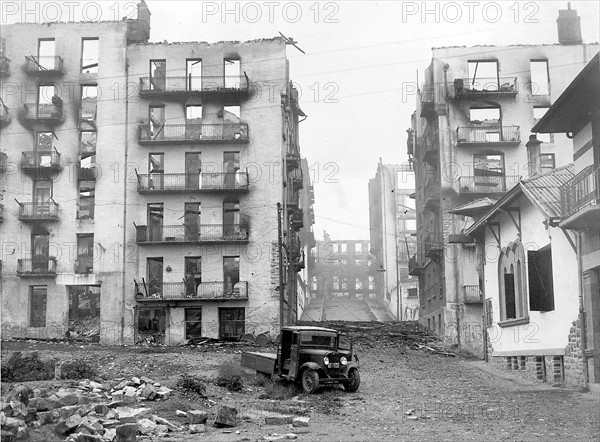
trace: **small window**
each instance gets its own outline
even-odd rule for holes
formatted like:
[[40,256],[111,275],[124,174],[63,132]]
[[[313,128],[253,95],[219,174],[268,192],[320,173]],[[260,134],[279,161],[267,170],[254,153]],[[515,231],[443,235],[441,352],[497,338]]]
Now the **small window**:
[[356,279],[355,284],[355,289],[358,290],[362,290],[363,286],[362,281],[361,279]]
[[37,132],[36,137],[35,150],[39,152],[44,152],[51,151],[52,149],[54,133],[52,132],[45,131],[43,132]]
[[416,288],[407,288],[408,292],[407,297],[412,298],[416,298],[418,295],[418,289]]
[[360,252],[358,253],[362,252],[362,243],[355,243],[355,252]]
[[99,38],[83,38],[82,43],[81,73],[87,74],[92,73],[98,73],[99,48]]
[[531,81],[531,85],[532,95],[549,95],[549,81],[548,60],[530,60]]
[[164,339],[166,327],[166,310],[163,308],[157,308],[155,309],[140,309],[138,312],[138,331],[139,341],[147,340],[153,342],[164,344]]
[[30,286],[30,327],[46,327],[47,296],[47,286],[43,285],[38,285],[34,286]]
[[346,253],[347,251],[347,245],[346,243],[342,243],[341,246],[341,251],[342,253]]
[[500,108],[494,107],[489,107],[483,108],[470,108],[470,122],[473,124],[498,124],[500,120]]
[[551,245],[537,251],[527,251],[528,265],[529,306],[531,311],[540,311],[544,312],[554,310],[554,302],[553,281]]
[[542,173],[550,171],[555,169],[555,154],[550,153],[548,154],[542,154],[540,155],[541,165],[541,169]]
[[245,334],[245,310],[242,306],[241,308],[219,308],[219,339],[238,339]]
[[374,290],[375,288],[374,278],[373,276],[369,276],[369,290]]

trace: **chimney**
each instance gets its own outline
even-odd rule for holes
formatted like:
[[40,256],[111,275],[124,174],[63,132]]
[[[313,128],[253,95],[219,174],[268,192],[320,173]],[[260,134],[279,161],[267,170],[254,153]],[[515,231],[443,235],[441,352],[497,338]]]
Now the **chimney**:
[[540,149],[541,142],[537,138],[536,134],[531,134],[526,144],[528,160],[528,167],[529,177],[533,177],[541,173],[541,147]]
[[559,10],[559,15],[557,19],[558,36],[559,44],[564,45],[569,45],[582,44],[580,17],[577,14],[577,10],[572,10],[570,2],[567,4],[568,10]]

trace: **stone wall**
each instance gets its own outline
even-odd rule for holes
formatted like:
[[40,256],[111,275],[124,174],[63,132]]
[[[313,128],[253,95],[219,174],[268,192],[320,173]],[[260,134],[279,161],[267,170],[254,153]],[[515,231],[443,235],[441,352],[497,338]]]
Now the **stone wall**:
[[584,377],[582,360],[581,335],[580,320],[572,321],[572,325],[570,329],[569,336],[564,358],[564,365],[565,383],[572,385],[583,385],[584,381]]

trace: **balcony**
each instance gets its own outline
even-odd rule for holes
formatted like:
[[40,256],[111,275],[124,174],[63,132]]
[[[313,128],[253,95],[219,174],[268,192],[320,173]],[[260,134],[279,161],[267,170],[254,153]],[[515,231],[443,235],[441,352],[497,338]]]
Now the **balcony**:
[[426,259],[422,253],[416,252],[409,260],[409,274],[413,276],[418,276],[422,274],[425,268]]
[[9,122],[10,120],[8,107],[4,104],[0,102],[0,124],[5,124]]
[[422,88],[421,97],[421,109],[420,116],[424,118],[433,117],[437,116],[437,113],[435,112],[434,87],[432,84],[423,84]]
[[30,259],[18,259],[17,264],[17,275],[21,277],[44,277],[49,276],[51,277],[56,276],[56,271],[57,265],[56,258],[44,256],[34,257]]
[[478,304],[483,303],[483,294],[480,288],[478,283],[473,285],[463,285],[463,292],[464,300],[465,304]]
[[431,178],[426,182],[424,190],[424,195],[425,207],[429,209],[434,207],[438,207],[440,203],[440,183],[436,176]]
[[561,207],[563,216],[563,220],[560,225],[562,227],[576,229],[593,228],[598,229],[598,219],[600,219],[600,164],[595,164],[587,167],[580,172],[560,188],[561,198]]
[[54,222],[59,220],[58,211],[59,205],[53,201],[49,201],[47,202],[28,202],[24,203],[18,202],[20,206],[18,218],[24,222]]
[[424,247],[424,252],[426,257],[433,258],[437,256],[443,254],[444,246],[440,236],[436,234],[430,234],[425,238]]
[[291,152],[286,154],[286,165],[288,172],[292,170],[300,167],[300,157],[299,153]]
[[419,149],[422,153],[423,159],[427,164],[433,165],[437,164],[439,157],[439,139],[437,131],[430,128],[424,131],[422,138],[419,141]]
[[0,57],[0,75],[4,76],[4,75],[8,76],[10,73],[10,64],[9,60],[6,56],[2,55]]
[[298,190],[303,188],[303,173],[301,168],[296,168],[292,170],[290,174],[293,187]]
[[292,210],[293,211],[298,209],[299,203],[299,193],[297,192],[292,191],[288,190],[286,203],[288,210]]
[[4,152],[0,152],[0,171],[5,171],[7,167],[8,159],[8,157],[6,153]]
[[139,93],[140,96],[169,96],[201,94],[211,95],[214,94],[222,94],[235,97],[237,95],[241,98],[247,95],[249,90],[249,79],[245,76],[171,76],[159,78],[141,77]]
[[224,243],[248,243],[249,231],[248,227],[237,224],[224,225],[218,224],[208,224],[206,225],[177,225],[153,227],[149,227],[144,225],[136,226],[136,242],[140,245],[191,244]]
[[491,78],[478,78],[474,79],[466,78],[454,80],[455,94],[455,99],[496,99],[507,96],[509,97],[514,96],[518,93],[517,77],[493,77]]
[[24,69],[27,74],[34,75],[64,74],[63,65],[63,59],[59,56],[27,56]]
[[61,170],[60,159],[60,154],[55,151],[29,151],[25,152],[22,152],[21,165],[21,169],[25,172],[33,173],[44,172],[55,172]]
[[58,123],[62,122],[63,118],[63,113],[62,108],[54,104],[50,104],[24,103],[24,119],[29,122]]
[[304,213],[302,209],[297,209],[299,210],[295,210],[292,214],[292,226],[294,230],[298,230],[304,227]]
[[457,127],[457,135],[458,145],[464,147],[487,146],[518,146],[520,143],[520,126],[482,125],[471,125],[467,127]]
[[161,126],[151,126],[148,124],[139,126],[139,144],[144,145],[187,144],[220,143],[249,143],[248,124],[244,123],[235,123],[205,124],[201,123],[199,124],[169,124]]
[[461,195],[468,194],[480,195],[495,194],[501,194],[506,192],[516,185],[519,181],[521,177],[517,176],[491,175],[489,176],[462,176],[459,180],[460,189],[459,191]]
[[144,174],[138,175],[138,193],[143,194],[190,193],[203,192],[244,192],[249,190],[249,176],[248,172],[237,171],[229,173],[204,173],[188,174],[184,173],[168,174]]
[[135,288],[135,295],[138,302],[182,301],[230,301],[248,300],[248,282],[244,281],[240,281],[234,284],[222,281],[195,283],[193,280],[188,283],[183,282],[171,283],[136,283]]

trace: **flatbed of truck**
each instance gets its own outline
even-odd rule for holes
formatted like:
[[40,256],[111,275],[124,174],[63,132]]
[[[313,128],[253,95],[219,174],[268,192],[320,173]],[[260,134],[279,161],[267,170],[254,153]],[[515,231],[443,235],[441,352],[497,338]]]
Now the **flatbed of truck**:
[[253,369],[259,372],[271,375],[275,374],[275,368],[277,359],[277,355],[273,353],[253,352],[243,352],[241,356],[241,365],[245,367]]

